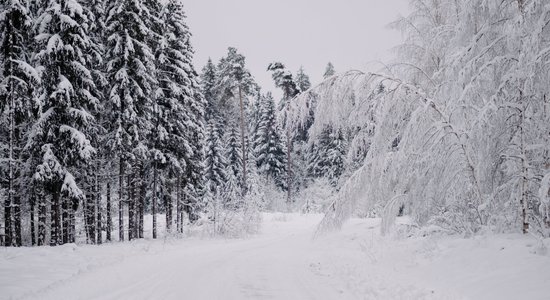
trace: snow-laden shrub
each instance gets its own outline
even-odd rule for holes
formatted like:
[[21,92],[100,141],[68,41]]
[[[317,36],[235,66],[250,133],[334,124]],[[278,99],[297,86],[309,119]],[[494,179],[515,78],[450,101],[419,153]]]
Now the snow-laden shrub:
[[266,201],[264,187],[256,176],[252,176],[249,182],[249,187],[245,195],[242,197],[242,190],[235,185],[228,181],[222,190],[218,190],[215,194],[208,194],[206,203],[208,203],[206,211],[202,216],[199,224],[208,235],[213,236],[220,236],[232,238],[239,238],[258,233],[260,229],[262,219],[261,212],[265,206]]
[[320,213],[324,212],[334,199],[334,195],[336,192],[333,186],[330,184],[329,179],[325,178],[318,178],[310,183],[303,189],[298,193],[295,200],[296,202],[296,206],[299,208],[301,213]]

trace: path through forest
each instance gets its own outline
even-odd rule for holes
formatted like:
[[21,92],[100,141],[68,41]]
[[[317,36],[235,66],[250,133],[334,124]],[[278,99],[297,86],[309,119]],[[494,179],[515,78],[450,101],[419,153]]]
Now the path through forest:
[[[536,247],[532,240],[517,235],[487,239],[384,238],[379,236],[379,220],[353,220],[347,224],[343,231],[312,240],[312,236],[321,216],[304,216],[296,214],[265,214],[262,234],[246,239],[206,239],[197,238],[177,239],[167,238],[155,241],[146,240],[99,246],[84,246],[68,245],[55,248],[45,247],[0,250],[0,299],[254,299],[519,299],[514,297],[523,295],[531,299],[543,299],[550,279],[550,272],[545,273],[548,277],[524,277],[529,273],[538,274],[531,269],[544,267],[550,271],[550,263],[548,256],[531,253]],[[518,288],[526,285],[527,295]]]
[[77,293],[83,299],[262,299],[339,299],[342,295],[335,289],[330,287],[323,277],[316,276],[310,271],[308,258],[314,222],[278,222],[280,226],[273,226],[260,236],[249,239],[229,240],[206,240],[178,241],[161,251],[148,255],[140,255],[125,259],[121,262],[80,274],[46,291],[45,298],[56,299],[60,295],[69,295]]

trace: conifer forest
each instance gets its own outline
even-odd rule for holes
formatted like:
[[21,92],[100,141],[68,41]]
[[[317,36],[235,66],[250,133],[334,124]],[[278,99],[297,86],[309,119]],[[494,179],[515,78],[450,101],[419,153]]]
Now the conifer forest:
[[[465,0],[317,1],[299,0],[257,4],[247,0],[0,0],[0,299],[550,299],[550,2],[545,0]],[[349,39],[361,45],[386,48],[383,61],[362,65],[347,64]],[[205,46],[228,41],[233,35],[206,35],[207,29],[232,31],[243,24],[249,37],[224,46],[223,53]],[[380,23],[380,29],[348,27],[345,20],[362,17]],[[327,46],[303,56],[299,50],[317,39]],[[323,52],[338,46],[341,51],[328,61]],[[271,22],[276,31],[252,34],[266,24]],[[381,46],[391,34],[396,34],[396,43]],[[369,39],[360,33],[376,32],[381,39]],[[400,4],[400,13],[385,15]],[[359,61],[374,60],[367,53]],[[250,42],[266,48],[249,48]]]

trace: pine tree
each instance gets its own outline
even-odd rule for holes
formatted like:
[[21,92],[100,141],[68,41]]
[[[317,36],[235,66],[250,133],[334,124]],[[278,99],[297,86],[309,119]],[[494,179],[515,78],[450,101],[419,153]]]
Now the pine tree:
[[4,203],[4,213],[5,245],[10,246],[22,246],[21,227],[21,195],[25,193],[22,189],[21,175],[23,175],[21,167],[21,149],[23,145],[23,138],[28,128],[29,121],[33,117],[32,113],[34,106],[32,99],[33,87],[37,85],[40,80],[36,71],[30,64],[29,34],[33,22],[25,2],[18,0],[11,0],[0,3],[0,48],[1,54],[0,111],[3,125],[1,131],[3,137],[7,137],[7,141],[0,137],[0,142],[5,142],[6,148],[0,150],[6,159],[1,160],[0,167],[0,174],[7,179],[7,197]]
[[254,148],[257,166],[259,170],[259,173],[273,180],[279,187],[286,188],[285,177],[286,171],[285,167],[286,161],[286,152],[282,141],[277,122],[274,100],[269,92],[264,98],[262,102],[262,108],[259,123],[254,138]]
[[[242,171],[240,175],[241,186],[243,189],[243,196],[246,192],[247,170],[247,155],[248,149],[246,148],[247,130],[247,120],[246,116],[248,97],[254,94],[257,89],[257,87],[250,73],[246,68],[245,63],[245,57],[237,52],[236,48],[229,48],[227,56],[222,58],[218,66],[218,81],[216,85],[216,89],[220,103],[220,109],[235,114],[230,118],[225,119],[238,119],[240,125],[241,163]],[[238,113],[234,113],[237,107]]]
[[298,90],[302,93],[306,91],[311,88],[311,84],[309,76],[307,74],[306,75],[303,66],[302,68],[301,66],[296,75],[296,79],[295,79]]
[[[119,240],[124,240],[123,208],[124,204],[124,180],[129,162],[136,159],[136,155],[144,159],[148,154],[144,140],[147,133],[151,128],[152,110],[154,106],[152,92],[155,80],[152,76],[154,69],[154,56],[147,39],[152,33],[149,27],[151,17],[147,8],[141,0],[116,0],[111,4],[106,22],[106,33],[108,37],[107,64],[107,78],[111,84],[109,94],[110,114],[109,118],[111,126],[109,130],[112,136],[109,148],[116,153],[118,160],[119,200]],[[155,191],[153,199],[157,199]]]
[[330,77],[334,76],[336,72],[335,73],[335,69],[332,63],[330,62],[329,62],[326,67],[325,72],[323,76],[324,79],[328,79]]
[[39,32],[37,38],[39,51],[36,56],[42,70],[42,84],[40,92],[42,104],[41,115],[34,125],[26,147],[36,157],[41,157],[41,163],[37,166],[34,177],[53,198],[51,209],[51,246],[74,241],[75,210],[79,202],[87,198],[81,188],[84,177],[96,152],[90,137],[97,124],[92,113],[96,111],[100,103],[95,94],[96,87],[88,67],[89,63],[86,55],[92,48],[92,42],[87,34],[88,20],[80,4],[74,1],[51,1],[37,21]]

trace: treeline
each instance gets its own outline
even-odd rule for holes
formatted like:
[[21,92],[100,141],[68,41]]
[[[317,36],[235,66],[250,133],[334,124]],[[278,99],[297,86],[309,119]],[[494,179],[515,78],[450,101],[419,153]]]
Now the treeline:
[[[205,102],[191,61],[193,53],[182,4],[175,0],[163,4],[155,0],[55,0],[45,1],[8,0],[0,2],[0,60],[1,66],[0,103],[1,121],[0,136],[2,200],[4,233],[2,241],[7,246],[59,244],[75,242],[78,224],[83,224],[87,243],[96,243],[113,240],[116,231],[119,240],[144,238],[144,214],[150,211],[153,215],[152,237],[156,238],[158,233],[156,215],[162,210],[166,215],[167,231],[182,232],[185,220],[192,222],[198,219],[202,206],[199,200],[204,191]],[[118,228],[114,228],[113,219],[118,219]]]
[[[284,64],[277,62],[270,64],[267,69],[271,73],[275,84],[282,92],[282,98],[277,101],[270,92],[263,93],[246,67],[245,57],[234,48],[229,48],[227,54],[216,64],[210,59],[204,67],[201,74],[201,87],[207,103],[206,112],[206,123],[205,168],[206,190],[204,201],[207,206],[206,212],[209,220],[221,221],[227,227],[248,227],[241,221],[247,217],[242,215],[243,210],[248,212],[260,209],[292,211],[298,209],[310,211],[311,207],[301,199],[299,192],[304,190],[316,177],[329,177],[334,187],[343,169],[343,149],[337,147],[334,151],[329,149],[339,145],[343,140],[336,135],[336,141],[329,141],[334,135],[327,136],[321,143],[307,144],[309,125],[296,127],[290,125],[289,112],[290,104],[298,96],[311,88],[310,79],[302,67],[295,73],[287,69]],[[324,75],[327,79],[335,74],[334,67],[330,62]],[[215,225],[217,232],[224,229]],[[311,115],[310,125],[315,116]],[[234,214],[240,211],[241,216]]]
[[[0,7],[1,71],[0,95],[1,103],[0,154],[2,228],[1,242],[7,246],[69,244],[85,237],[86,242],[99,244],[106,241],[143,238],[146,231],[144,216],[152,213],[151,237],[158,238],[157,214],[165,214],[166,233],[182,233],[186,223],[210,226],[215,234],[237,234],[239,230],[254,231],[261,208],[275,208],[279,193],[287,192],[286,208],[290,209],[295,198],[290,192],[300,190],[303,181],[301,159],[291,160],[293,156],[305,157],[301,150],[289,151],[289,144],[302,141],[306,131],[293,132],[285,131],[287,102],[310,87],[309,78],[302,68],[294,76],[279,63],[271,66],[276,84],[284,90],[284,99],[278,104],[270,93],[263,93],[246,67],[245,57],[232,47],[215,65],[210,59],[199,77],[192,64],[193,51],[182,5],[175,0],[162,4],[157,0],[77,1],[37,1],[12,0],[2,2]],[[326,76],[333,76],[334,68],[329,64]],[[272,192],[271,199],[266,199],[266,191]]]
[[[271,190],[277,192],[296,190],[292,188],[290,182],[295,180],[295,175],[289,167],[288,139],[286,139],[284,119],[281,119],[281,112],[285,111],[285,103],[298,93],[297,84],[302,81],[304,90],[310,87],[309,78],[301,68],[298,72],[295,80],[289,71],[284,71],[294,94],[284,93],[284,99],[277,104],[271,93],[263,93],[245,66],[245,57],[234,48],[229,48],[227,55],[216,64],[209,60],[201,73],[202,92],[207,100],[206,117],[207,130],[205,175],[206,179],[206,202],[213,206],[224,208],[231,207],[242,207],[240,203],[232,203],[234,199],[243,200],[231,195],[242,195],[258,193],[251,190]],[[262,199],[263,196],[258,195],[255,199],[249,200],[264,208],[275,208],[276,204],[271,202],[279,199]],[[285,202],[288,207],[292,205],[293,199],[287,198]],[[274,74],[276,82],[282,74]],[[218,207],[211,210],[211,212],[219,211]],[[284,68],[282,64],[277,65]]]

